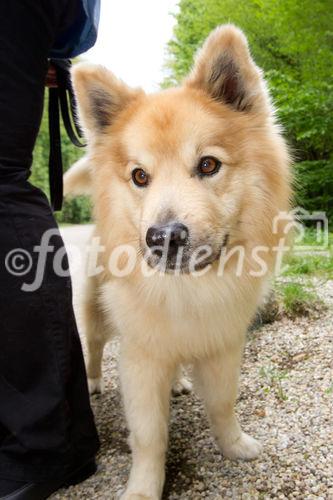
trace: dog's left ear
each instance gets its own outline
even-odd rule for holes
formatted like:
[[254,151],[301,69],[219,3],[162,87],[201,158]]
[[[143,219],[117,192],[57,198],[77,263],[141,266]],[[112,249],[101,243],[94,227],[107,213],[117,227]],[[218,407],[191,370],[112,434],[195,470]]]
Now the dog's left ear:
[[192,72],[184,82],[185,86],[202,90],[215,100],[226,104],[239,111],[248,112],[258,112],[269,111],[269,99],[262,73],[251,58],[246,37],[241,30],[232,25],[222,25],[215,29],[208,37],[197,55]]
[[135,99],[139,96],[143,95],[143,91],[139,89],[132,89],[116,77],[107,69],[101,66],[81,63],[74,66],[72,70],[72,79],[77,101],[79,119],[88,141],[99,137],[106,132],[109,127],[113,124],[119,114]]

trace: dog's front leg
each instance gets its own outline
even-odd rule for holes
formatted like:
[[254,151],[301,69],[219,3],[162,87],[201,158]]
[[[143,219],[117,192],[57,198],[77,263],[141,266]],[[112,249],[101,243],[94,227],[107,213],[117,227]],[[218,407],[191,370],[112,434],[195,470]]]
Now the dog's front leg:
[[173,375],[173,371],[170,367],[164,366],[161,360],[155,360],[150,356],[131,346],[121,350],[120,371],[125,410],[130,433],[130,444],[132,451],[132,466],[126,492],[122,495],[122,500],[157,500],[161,498],[165,473],[165,455],[168,437],[168,424],[170,393]]
[[224,455],[229,458],[234,459],[252,459],[258,456],[261,450],[261,445],[253,438],[242,431],[235,414],[234,407],[236,401],[242,349],[238,347],[227,350],[222,354],[203,360],[197,362],[194,368],[194,373],[199,390],[205,402],[208,414],[210,419],[213,432]]

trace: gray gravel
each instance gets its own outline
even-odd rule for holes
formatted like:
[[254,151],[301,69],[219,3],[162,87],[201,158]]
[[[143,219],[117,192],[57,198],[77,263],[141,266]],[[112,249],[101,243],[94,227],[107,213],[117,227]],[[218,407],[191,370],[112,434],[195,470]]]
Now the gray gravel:
[[[245,352],[237,411],[244,430],[256,437],[264,444],[264,451],[260,458],[252,462],[232,462],[222,456],[211,436],[202,404],[194,394],[173,398],[170,427],[170,438],[164,499],[283,499],[333,499],[333,282],[320,283],[318,291],[331,308],[318,319],[300,318],[293,321],[284,319],[250,333]],[[115,499],[126,483],[130,465],[130,454],[127,442],[127,432],[122,409],[116,365],[117,347],[115,343],[108,346],[104,360],[105,394],[91,398],[102,445],[98,458],[100,472],[82,484],[59,492],[52,499]]]

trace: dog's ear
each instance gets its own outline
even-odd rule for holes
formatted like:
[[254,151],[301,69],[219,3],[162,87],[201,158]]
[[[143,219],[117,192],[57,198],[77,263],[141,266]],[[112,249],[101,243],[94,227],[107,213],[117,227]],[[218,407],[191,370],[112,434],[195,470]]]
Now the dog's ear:
[[142,94],[142,90],[133,89],[129,88],[125,83],[118,79],[108,70],[101,66],[81,63],[74,66],[72,70],[72,79],[77,101],[79,119],[88,139],[101,134],[111,125],[118,114],[134,99],[140,94]]
[[186,86],[203,90],[214,100],[230,105],[233,109],[246,112],[253,111],[264,111],[269,103],[268,95],[261,71],[255,64],[250,54],[246,37],[241,30],[232,25],[222,25],[215,29],[207,38],[197,55],[192,72],[184,82]]

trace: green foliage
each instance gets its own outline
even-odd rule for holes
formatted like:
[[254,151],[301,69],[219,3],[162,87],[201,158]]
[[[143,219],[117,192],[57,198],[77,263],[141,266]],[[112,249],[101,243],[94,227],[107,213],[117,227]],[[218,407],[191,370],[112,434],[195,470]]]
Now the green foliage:
[[44,111],[43,115],[40,129],[34,150],[33,156],[33,160],[32,171],[29,181],[41,189],[49,196],[49,180],[48,171],[49,149],[48,115],[47,114],[47,97],[45,97],[44,102]]
[[[48,100],[46,92],[44,103],[44,112],[40,129],[34,151],[34,156],[32,168],[32,173],[29,181],[40,188],[49,196],[49,176],[48,172],[49,150],[48,112],[47,107]],[[86,197],[82,197],[64,200],[62,212],[56,212],[56,218],[59,223],[72,223],[89,222],[91,219],[91,209],[90,200]],[[81,157],[83,153],[82,149],[75,147],[70,141],[63,127],[61,127],[62,157],[65,171],[76,161]]]
[[175,16],[177,21],[174,31],[174,36],[169,45],[169,59],[168,66],[172,72],[171,77],[176,83],[186,74],[191,66],[194,52],[213,28],[220,24],[229,23],[234,23],[244,30],[249,40],[252,52],[258,64],[266,70],[276,70],[305,82],[311,80],[325,81],[328,77],[332,83],[331,69],[333,61],[333,35],[332,26],[333,14],[331,6],[331,0],[317,0],[315,4],[310,0],[246,0],[180,0],[178,12]]
[[331,160],[307,161],[299,162],[295,164],[296,198],[296,205],[305,207],[309,212],[318,211],[325,211],[332,227],[333,223],[333,155]]
[[164,82],[164,86],[178,83],[188,72],[191,67],[194,53],[209,32],[219,24],[234,23],[244,30],[249,40],[251,51],[258,65],[263,68],[278,111],[278,117],[284,128],[287,139],[290,144],[296,161],[296,203],[311,211],[315,210],[326,211],[332,222],[333,216],[333,35],[333,15],[332,0],[286,0],[282,1],[276,0],[180,0],[173,37],[168,46],[169,57],[167,64],[169,75]]
[[89,223],[91,220],[91,202],[89,197],[85,196],[79,196],[74,198],[64,200],[62,210],[56,217],[59,223],[71,223],[75,224],[84,223]]

